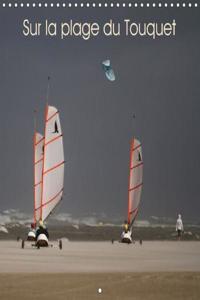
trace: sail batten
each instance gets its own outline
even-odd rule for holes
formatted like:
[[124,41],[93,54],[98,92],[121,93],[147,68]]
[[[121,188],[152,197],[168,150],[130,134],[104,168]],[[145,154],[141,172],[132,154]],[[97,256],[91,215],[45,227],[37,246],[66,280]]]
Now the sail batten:
[[35,146],[36,146],[41,143],[44,139],[44,138],[41,134],[41,137],[37,140],[39,141],[35,142]]
[[[44,202],[42,205],[42,207],[46,206],[47,205],[51,202],[55,200],[63,191],[63,187],[54,197],[47,202]],[[41,206],[37,208],[38,209],[40,209],[41,207]]]
[[46,119],[46,122],[48,122],[55,116],[56,116],[57,113],[58,115],[58,110],[51,115],[51,116]]
[[45,145],[45,147],[51,143],[62,137],[62,134],[54,138],[51,139],[53,140],[49,140]]
[[63,162],[59,163],[58,164],[54,166],[49,169],[46,170],[43,175],[45,175],[50,172],[56,169],[62,165],[64,164],[64,160]]
[[42,205],[43,207],[47,205],[53,201],[63,192],[63,188],[51,199],[47,201],[49,202],[44,202]]
[[130,154],[129,178],[128,195],[128,223],[132,226],[137,215],[140,202],[142,188],[143,182],[142,180],[143,176],[143,166],[142,153],[142,149],[141,144],[137,139],[133,138],[131,141]]

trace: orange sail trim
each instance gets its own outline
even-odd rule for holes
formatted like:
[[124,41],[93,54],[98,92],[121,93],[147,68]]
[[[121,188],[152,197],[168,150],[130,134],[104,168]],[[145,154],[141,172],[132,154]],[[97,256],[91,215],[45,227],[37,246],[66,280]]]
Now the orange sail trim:
[[43,157],[34,163],[35,165],[38,164],[38,163],[43,161]]
[[56,169],[65,163],[64,162],[64,161],[52,167],[44,172],[43,175],[45,175],[50,172],[54,170],[55,169]]
[[46,146],[51,143],[62,137],[63,135],[62,134],[52,139],[46,143],[45,142],[45,146]]
[[44,140],[44,137],[42,137],[37,143],[35,140],[35,147],[37,145]]
[[34,187],[36,187],[42,183],[42,181],[39,182],[35,184],[34,183]]
[[54,114],[47,119],[46,118],[46,122],[49,122],[53,117],[57,115],[59,111],[56,111]]
[[144,162],[139,163],[134,166],[130,168],[131,170],[140,166],[144,164],[143,163]]
[[[130,191],[130,183],[131,174],[132,158],[132,152],[134,148],[134,139],[135,138],[131,139],[130,155],[130,161],[129,174],[129,178],[128,191]],[[130,192],[128,194],[128,221],[127,219],[129,225],[130,223]]]
[[[63,187],[56,195],[46,202],[42,204],[42,208],[43,207],[49,204],[57,198],[60,194],[61,193],[63,192]],[[41,209],[41,207],[39,207],[35,210]]]
[[132,151],[134,151],[142,146],[141,145],[140,143],[139,146],[138,144],[135,148],[133,147],[132,146]]
[[[41,190],[41,198],[40,213],[40,218],[42,221],[42,213],[43,197],[43,184],[44,178],[43,180],[44,174],[44,165],[45,157],[46,147],[44,142],[44,147],[43,159],[42,174]],[[45,123],[44,136],[44,140],[45,142],[46,136],[46,126],[47,122],[48,110],[48,104],[46,104],[45,115]]]
[[139,188],[144,184],[142,183],[138,184],[138,185],[134,187],[129,189],[129,192],[137,189],[138,188]]

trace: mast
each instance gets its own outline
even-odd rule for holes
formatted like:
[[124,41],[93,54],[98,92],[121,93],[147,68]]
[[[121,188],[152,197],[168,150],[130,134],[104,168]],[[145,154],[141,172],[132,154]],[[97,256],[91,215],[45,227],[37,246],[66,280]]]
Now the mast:
[[43,153],[43,157],[42,172],[41,189],[41,195],[40,212],[40,217],[41,221],[43,219],[42,210],[43,205],[43,201],[44,195],[43,197],[44,190],[43,186],[44,180],[44,168],[45,156],[46,144],[45,146],[46,142],[46,126],[47,122],[48,108],[48,104],[46,104],[45,113],[45,120],[44,137]]
[[34,183],[33,187],[34,197],[34,224],[36,224],[36,194],[35,190],[36,178],[36,171],[35,167],[36,157],[36,120],[37,122],[36,117],[36,110],[34,110],[34,126],[33,143],[33,164],[34,168],[33,166],[34,172]]
[[48,105],[49,98],[50,86],[50,79],[51,79],[49,75],[47,79],[48,81],[47,85],[46,98],[46,105]]
[[41,134],[37,132],[36,127],[36,117],[35,115],[34,123],[34,127],[33,146],[33,152],[34,150],[33,159],[34,181],[34,222],[35,224],[39,221],[40,217],[41,196],[42,180],[42,172],[43,158],[43,154],[44,138]]
[[41,188],[41,195],[40,212],[40,220],[42,220],[42,215],[43,199],[43,185],[44,179],[43,181],[44,175],[44,169],[45,155],[45,151],[46,147],[45,143],[46,139],[46,126],[47,122],[48,108],[49,93],[50,87],[50,76],[48,76],[47,80],[48,80],[47,84],[46,97],[46,103],[45,112],[45,116],[44,120],[45,118],[44,133],[44,137],[43,154],[43,158],[42,171]]

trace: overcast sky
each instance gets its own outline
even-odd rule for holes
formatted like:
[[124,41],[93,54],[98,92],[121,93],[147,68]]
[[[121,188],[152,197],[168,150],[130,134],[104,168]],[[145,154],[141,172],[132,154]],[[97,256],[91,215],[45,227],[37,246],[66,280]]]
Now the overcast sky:
[[[58,212],[68,212],[73,214],[97,212],[112,215],[118,214],[124,219],[127,212],[129,152],[130,139],[134,135],[143,143],[144,181],[139,218],[147,218],[152,215],[174,217],[180,212],[187,220],[199,220],[200,204],[200,94],[200,64],[199,60],[200,46],[200,28],[199,9],[91,9],[0,9],[0,97],[1,105],[0,114],[1,118],[0,135],[1,142],[0,153],[1,160],[0,175],[0,210],[11,208],[18,208],[26,212],[31,212],[33,208],[33,111],[36,107],[39,111],[39,132],[43,131],[42,119],[44,112],[47,76],[51,75],[50,103],[59,109],[64,137],[64,149],[66,162],[64,187],[65,195]],[[102,36],[88,41],[72,38],[68,39],[26,38],[22,35],[22,23],[25,18],[35,21],[41,21],[47,18],[54,21],[68,20],[105,22],[111,18],[119,22],[128,17],[137,22],[166,22],[175,19],[177,24],[175,38],[160,38],[153,41],[149,38],[106,38]],[[111,60],[116,76],[116,82],[109,82],[102,71],[101,62],[107,58]],[[133,113],[137,116],[134,121],[130,120]]]

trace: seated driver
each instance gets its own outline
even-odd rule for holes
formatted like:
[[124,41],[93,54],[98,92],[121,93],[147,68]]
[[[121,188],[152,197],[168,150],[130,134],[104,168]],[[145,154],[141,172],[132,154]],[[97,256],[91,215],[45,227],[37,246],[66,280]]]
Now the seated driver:
[[126,234],[129,230],[129,225],[127,220],[124,221],[123,229]]
[[48,239],[49,239],[49,234],[46,228],[45,227],[45,226],[42,220],[40,220],[39,223],[39,227],[36,232],[36,240],[40,234],[45,234]]
[[30,231],[34,232],[35,234],[36,228],[36,224],[35,223],[31,223],[31,226]]

